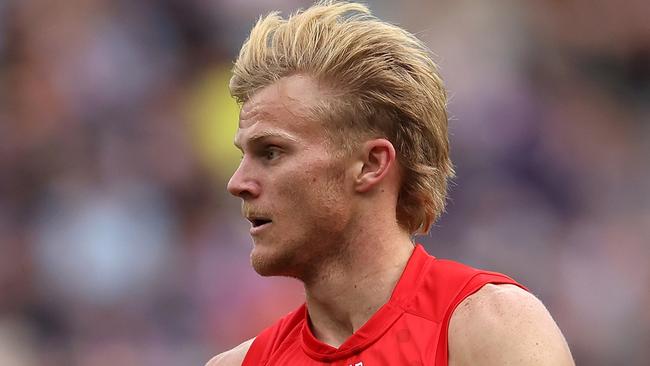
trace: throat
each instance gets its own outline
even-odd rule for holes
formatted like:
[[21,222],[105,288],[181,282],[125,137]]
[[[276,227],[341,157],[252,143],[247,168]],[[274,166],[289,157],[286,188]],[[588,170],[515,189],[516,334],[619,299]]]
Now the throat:
[[306,303],[309,317],[310,325],[313,335],[322,342],[337,348],[368,322],[389,300],[403,272],[414,249],[409,240],[400,245],[395,244],[390,250],[381,250],[381,246],[377,245],[371,250],[361,250],[357,256],[353,251],[345,261],[336,261],[326,266],[321,266],[310,282],[305,282]]
[[317,289],[306,287],[306,300],[309,318],[309,325],[313,335],[322,342],[337,348],[368,322],[389,300],[395,285],[401,273],[401,269],[394,268],[394,281],[380,281],[376,276],[370,275],[366,276],[359,281],[353,281],[349,280],[339,283],[340,288],[333,287],[328,289],[321,287]]
[[311,331],[315,338],[321,342],[330,346],[337,349],[351,337],[355,333],[350,329],[346,330],[339,327],[333,324],[329,326],[326,324],[322,324],[318,327],[315,327],[312,321],[310,316],[308,319],[308,323]]

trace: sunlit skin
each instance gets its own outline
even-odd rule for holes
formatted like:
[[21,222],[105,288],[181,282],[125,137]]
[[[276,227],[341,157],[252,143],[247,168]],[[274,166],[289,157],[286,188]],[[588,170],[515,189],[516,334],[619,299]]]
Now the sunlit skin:
[[365,322],[388,298],[414,248],[409,235],[396,221],[396,208],[400,177],[394,149],[391,143],[379,137],[359,142],[357,150],[344,157],[326,136],[323,121],[316,121],[309,117],[308,109],[328,94],[313,78],[298,75],[285,78],[259,91],[243,105],[235,143],[243,152],[242,162],[228,184],[228,191],[243,200],[243,215],[250,219],[263,219],[268,224],[250,228],[254,244],[250,259],[256,271],[263,275],[280,275],[296,277],[304,283],[308,307],[315,334],[332,344],[340,344]]
[[[253,242],[251,262],[257,272],[266,276],[282,275],[296,277],[304,283],[310,327],[316,339],[337,348],[364,324],[389,298],[414,248],[410,235],[397,223],[396,208],[401,179],[395,150],[390,142],[380,137],[372,137],[358,142],[350,155],[342,155],[325,133],[324,121],[315,120],[308,109],[327,96],[329,91],[309,76],[294,75],[280,80],[258,91],[242,107],[235,143],[243,153],[240,165],[228,183],[228,192],[242,199],[242,213],[252,222],[251,231]],[[543,304],[531,294],[516,286],[488,284],[462,302],[452,316],[449,331],[449,365],[573,365],[570,352],[560,331]],[[207,366],[240,366],[253,342],[252,338],[237,347],[214,357]]]
[[[347,227],[353,224],[353,208],[350,204],[352,187],[345,184],[345,162],[333,155],[320,123],[309,119],[307,107],[311,101],[318,97],[318,86],[306,78],[294,77],[284,82],[276,83],[260,91],[242,107],[235,145],[242,150],[243,156],[239,167],[232,177],[228,185],[229,192],[242,199],[242,213],[247,218],[261,220],[251,222],[251,234],[254,244],[251,256],[252,266],[262,275],[286,275],[309,281],[317,265],[314,261],[340,260],[345,250]],[[255,225],[269,221],[263,225]]]

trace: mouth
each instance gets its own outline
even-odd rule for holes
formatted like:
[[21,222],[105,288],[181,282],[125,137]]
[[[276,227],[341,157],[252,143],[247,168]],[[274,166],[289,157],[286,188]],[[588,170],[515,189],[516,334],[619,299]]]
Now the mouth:
[[248,217],[249,222],[251,223],[251,227],[250,231],[251,235],[257,234],[262,230],[268,227],[272,222],[272,220],[265,217]]
[[268,219],[259,218],[255,218],[253,219],[249,219],[249,220],[251,223],[253,228],[259,227],[268,224],[272,222],[272,221]]

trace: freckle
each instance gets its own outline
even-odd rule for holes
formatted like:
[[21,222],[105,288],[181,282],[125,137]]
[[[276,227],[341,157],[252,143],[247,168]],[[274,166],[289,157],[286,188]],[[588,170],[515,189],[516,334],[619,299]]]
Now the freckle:
[[316,182],[316,178],[312,178],[312,182]]

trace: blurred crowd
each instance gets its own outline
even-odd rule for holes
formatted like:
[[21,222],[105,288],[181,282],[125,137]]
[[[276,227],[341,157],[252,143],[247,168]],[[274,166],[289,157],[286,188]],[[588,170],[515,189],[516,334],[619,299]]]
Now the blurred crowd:
[[[227,89],[230,66],[256,17],[273,9],[286,12],[310,5],[308,1],[232,0],[4,0],[0,2],[0,366],[202,365],[210,356],[244,341],[301,302],[301,285],[293,280],[260,278],[250,268],[248,226],[239,216],[239,202],[226,194],[225,184],[240,158],[232,143],[238,110]],[[506,273],[523,283],[545,303],[564,332],[578,365],[645,365],[650,358],[650,42],[650,3],[641,0],[497,1],[368,1],[375,14],[417,34],[432,48],[450,92],[452,154],[458,174],[452,186],[447,213],[428,236],[416,238],[434,255]]]

